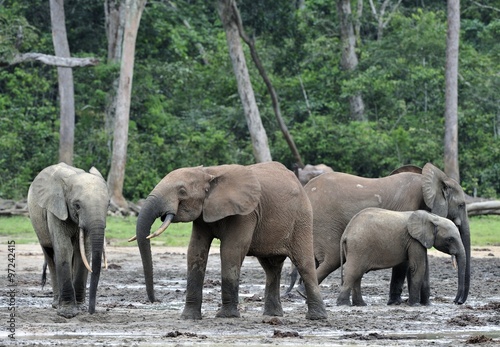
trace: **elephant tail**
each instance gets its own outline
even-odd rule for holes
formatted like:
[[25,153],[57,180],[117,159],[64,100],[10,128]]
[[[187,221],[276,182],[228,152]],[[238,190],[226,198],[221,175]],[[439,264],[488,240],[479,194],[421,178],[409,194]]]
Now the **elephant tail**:
[[345,240],[346,239],[342,238],[340,244],[340,262],[341,280],[341,285],[345,284],[344,283],[343,272],[344,256],[344,252]]
[[43,289],[46,283],[47,271],[46,273],[47,267],[47,261],[44,261],[43,266],[41,281],[42,289]]

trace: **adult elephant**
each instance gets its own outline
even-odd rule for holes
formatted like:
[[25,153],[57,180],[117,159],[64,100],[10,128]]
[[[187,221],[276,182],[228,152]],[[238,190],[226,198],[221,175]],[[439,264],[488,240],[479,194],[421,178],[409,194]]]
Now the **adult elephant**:
[[[287,255],[297,267],[304,281],[307,295],[308,312],[306,317],[310,319],[323,319],[327,317],[316,276],[312,240],[312,210],[304,189],[292,172],[277,162],[268,162],[248,166],[234,165],[183,168],[172,171],[161,180],[148,196],[138,216],[136,234],[130,241],[137,239],[142,259],[148,297],[151,302],[155,301],[153,282],[153,266],[149,239],[162,233],[171,222],[192,222],[192,234],[188,249],[188,268],[185,306],[181,317],[185,319],[201,319],[202,292],[209,249],[214,237],[221,240],[222,305],[216,317],[239,317],[238,305],[239,299],[238,295],[240,270],[245,255],[256,256],[266,273],[264,315],[283,316],[279,293],[281,270]],[[150,235],[150,228],[157,217],[165,221],[154,234]]]
[[[348,223],[355,214],[368,207],[377,207],[397,211],[413,211],[421,209],[449,219],[458,227],[466,253],[465,281],[463,290],[457,294],[454,302],[458,304],[464,303],[468,296],[470,281],[470,232],[465,200],[465,195],[459,183],[428,162],[423,168],[422,173],[406,172],[412,170],[406,168],[393,175],[381,178],[365,178],[338,172],[322,174],[311,181],[304,187],[313,207],[313,233],[315,258],[318,264],[317,275],[319,283],[340,266],[340,239]],[[388,304],[401,304],[401,294],[408,266],[406,262],[393,268]]]
[[[91,168],[89,172],[70,166],[64,163],[61,163],[47,167],[36,176],[29,189],[28,196],[28,206],[30,219],[41,245],[51,276],[51,282],[53,290],[53,307],[58,309],[57,314],[67,318],[75,317],[85,302],[88,271],[91,271],[88,312],[95,313],[96,296],[100,273],[107,213],[109,202],[107,187],[104,179],[97,169]],[[92,269],[87,259],[92,256]]]
[[458,287],[457,294],[463,292],[465,273],[465,250],[458,230],[454,223],[447,219],[422,210],[401,212],[375,208],[367,208],[355,215],[348,224],[342,236],[340,244],[341,260],[346,259],[345,264],[341,265],[342,281],[342,287],[337,300],[337,305],[350,305],[350,294],[352,289],[352,304],[358,306],[365,306],[361,291],[361,280],[364,274],[372,270],[391,268],[407,260],[411,266],[408,274],[409,306],[422,304],[422,293],[426,298],[430,296],[429,275],[429,269],[427,263],[427,249],[433,247],[456,258],[458,265]]

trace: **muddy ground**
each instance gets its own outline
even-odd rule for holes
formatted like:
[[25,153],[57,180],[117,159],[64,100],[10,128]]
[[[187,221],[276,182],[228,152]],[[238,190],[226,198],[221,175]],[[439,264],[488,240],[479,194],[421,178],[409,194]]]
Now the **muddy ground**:
[[[243,265],[240,289],[240,319],[215,318],[220,299],[220,258],[217,249],[212,249],[204,287],[203,319],[199,321],[186,321],[180,319],[185,294],[186,262],[185,249],[153,247],[156,281],[156,293],[161,303],[147,303],[140,256],[136,247],[108,247],[109,269],[102,272],[95,315],[84,312],[71,319],[60,318],[51,307],[52,295],[50,284],[41,290],[40,281],[43,258],[40,245],[16,245],[15,251],[16,279],[14,340],[8,337],[9,304],[13,301],[7,293],[2,296],[1,313],[1,345],[40,346],[148,346],[165,345],[188,346],[195,344],[224,346],[235,345],[258,346],[270,345],[309,346],[354,345],[447,346],[478,344],[482,346],[500,345],[500,247],[485,247],[474,251],[472,265],[472,285],[467,303],[459,306],[452,303],[456,293],[457,279],[449,257],[432,251],[430,258],[432,305],[424,307],[386,306],[390,277],[390,270],[381,270],[366,274],[362,283],[367,307],[339,307],[335,304],[340,282],[339,270],[332,274],[320,285],[329,314],[327,321],[310,321],[305,319],[306,307],[304,299],[295,293],[281,298],[286,315],[276,318],[262,316],[265,274],[255,258],[247,257]],[[8,257],[7,242],[2,242],[0,253],[3,265]],[[284,268],[282,287],[285,293],[289,263]],[[7,283],[6,267],[2,265],[2,283]]]

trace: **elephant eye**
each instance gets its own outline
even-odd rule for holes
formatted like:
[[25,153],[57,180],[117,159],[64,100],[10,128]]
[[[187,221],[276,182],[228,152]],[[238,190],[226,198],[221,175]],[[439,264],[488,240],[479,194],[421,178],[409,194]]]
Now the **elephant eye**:
[[74,204],[75,211],[76,209],[77,211],[81,209],[81,207],[79,203],[78,202]]
[[187,197],[188,193],[187,195],[187,191],[185,187],[183,186],[181,186],[178,191],[179,196],[182,197]]

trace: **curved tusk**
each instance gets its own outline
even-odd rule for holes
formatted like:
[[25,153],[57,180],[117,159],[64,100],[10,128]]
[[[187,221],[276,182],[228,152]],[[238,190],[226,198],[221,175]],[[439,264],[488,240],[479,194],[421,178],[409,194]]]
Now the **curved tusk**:
[[168,214],[167,214],[165,219],[164,221],[158,230],[157,230],[152,234],[146,237],[148,239],[150,239],[158,236],[164,232],[170,224],[175,215],[170,213]]
[[84,232],[80,227],[79,234],[79,239],[80,251],[83,262],[86,268],[92,273],[92,269],[91,269],[86,256],[85,249]]
[[455,269],[457,269],[457,263],[455,255],[451,255],[453,267]]
[[103,253],[104,267],[107,271],[108,268],[107,260],[106,243],[106,238],[104,237],[103,249]]
[[134,236],[132,237],[127,241],[130,242],[135,241],[137,238],[138,237]]

